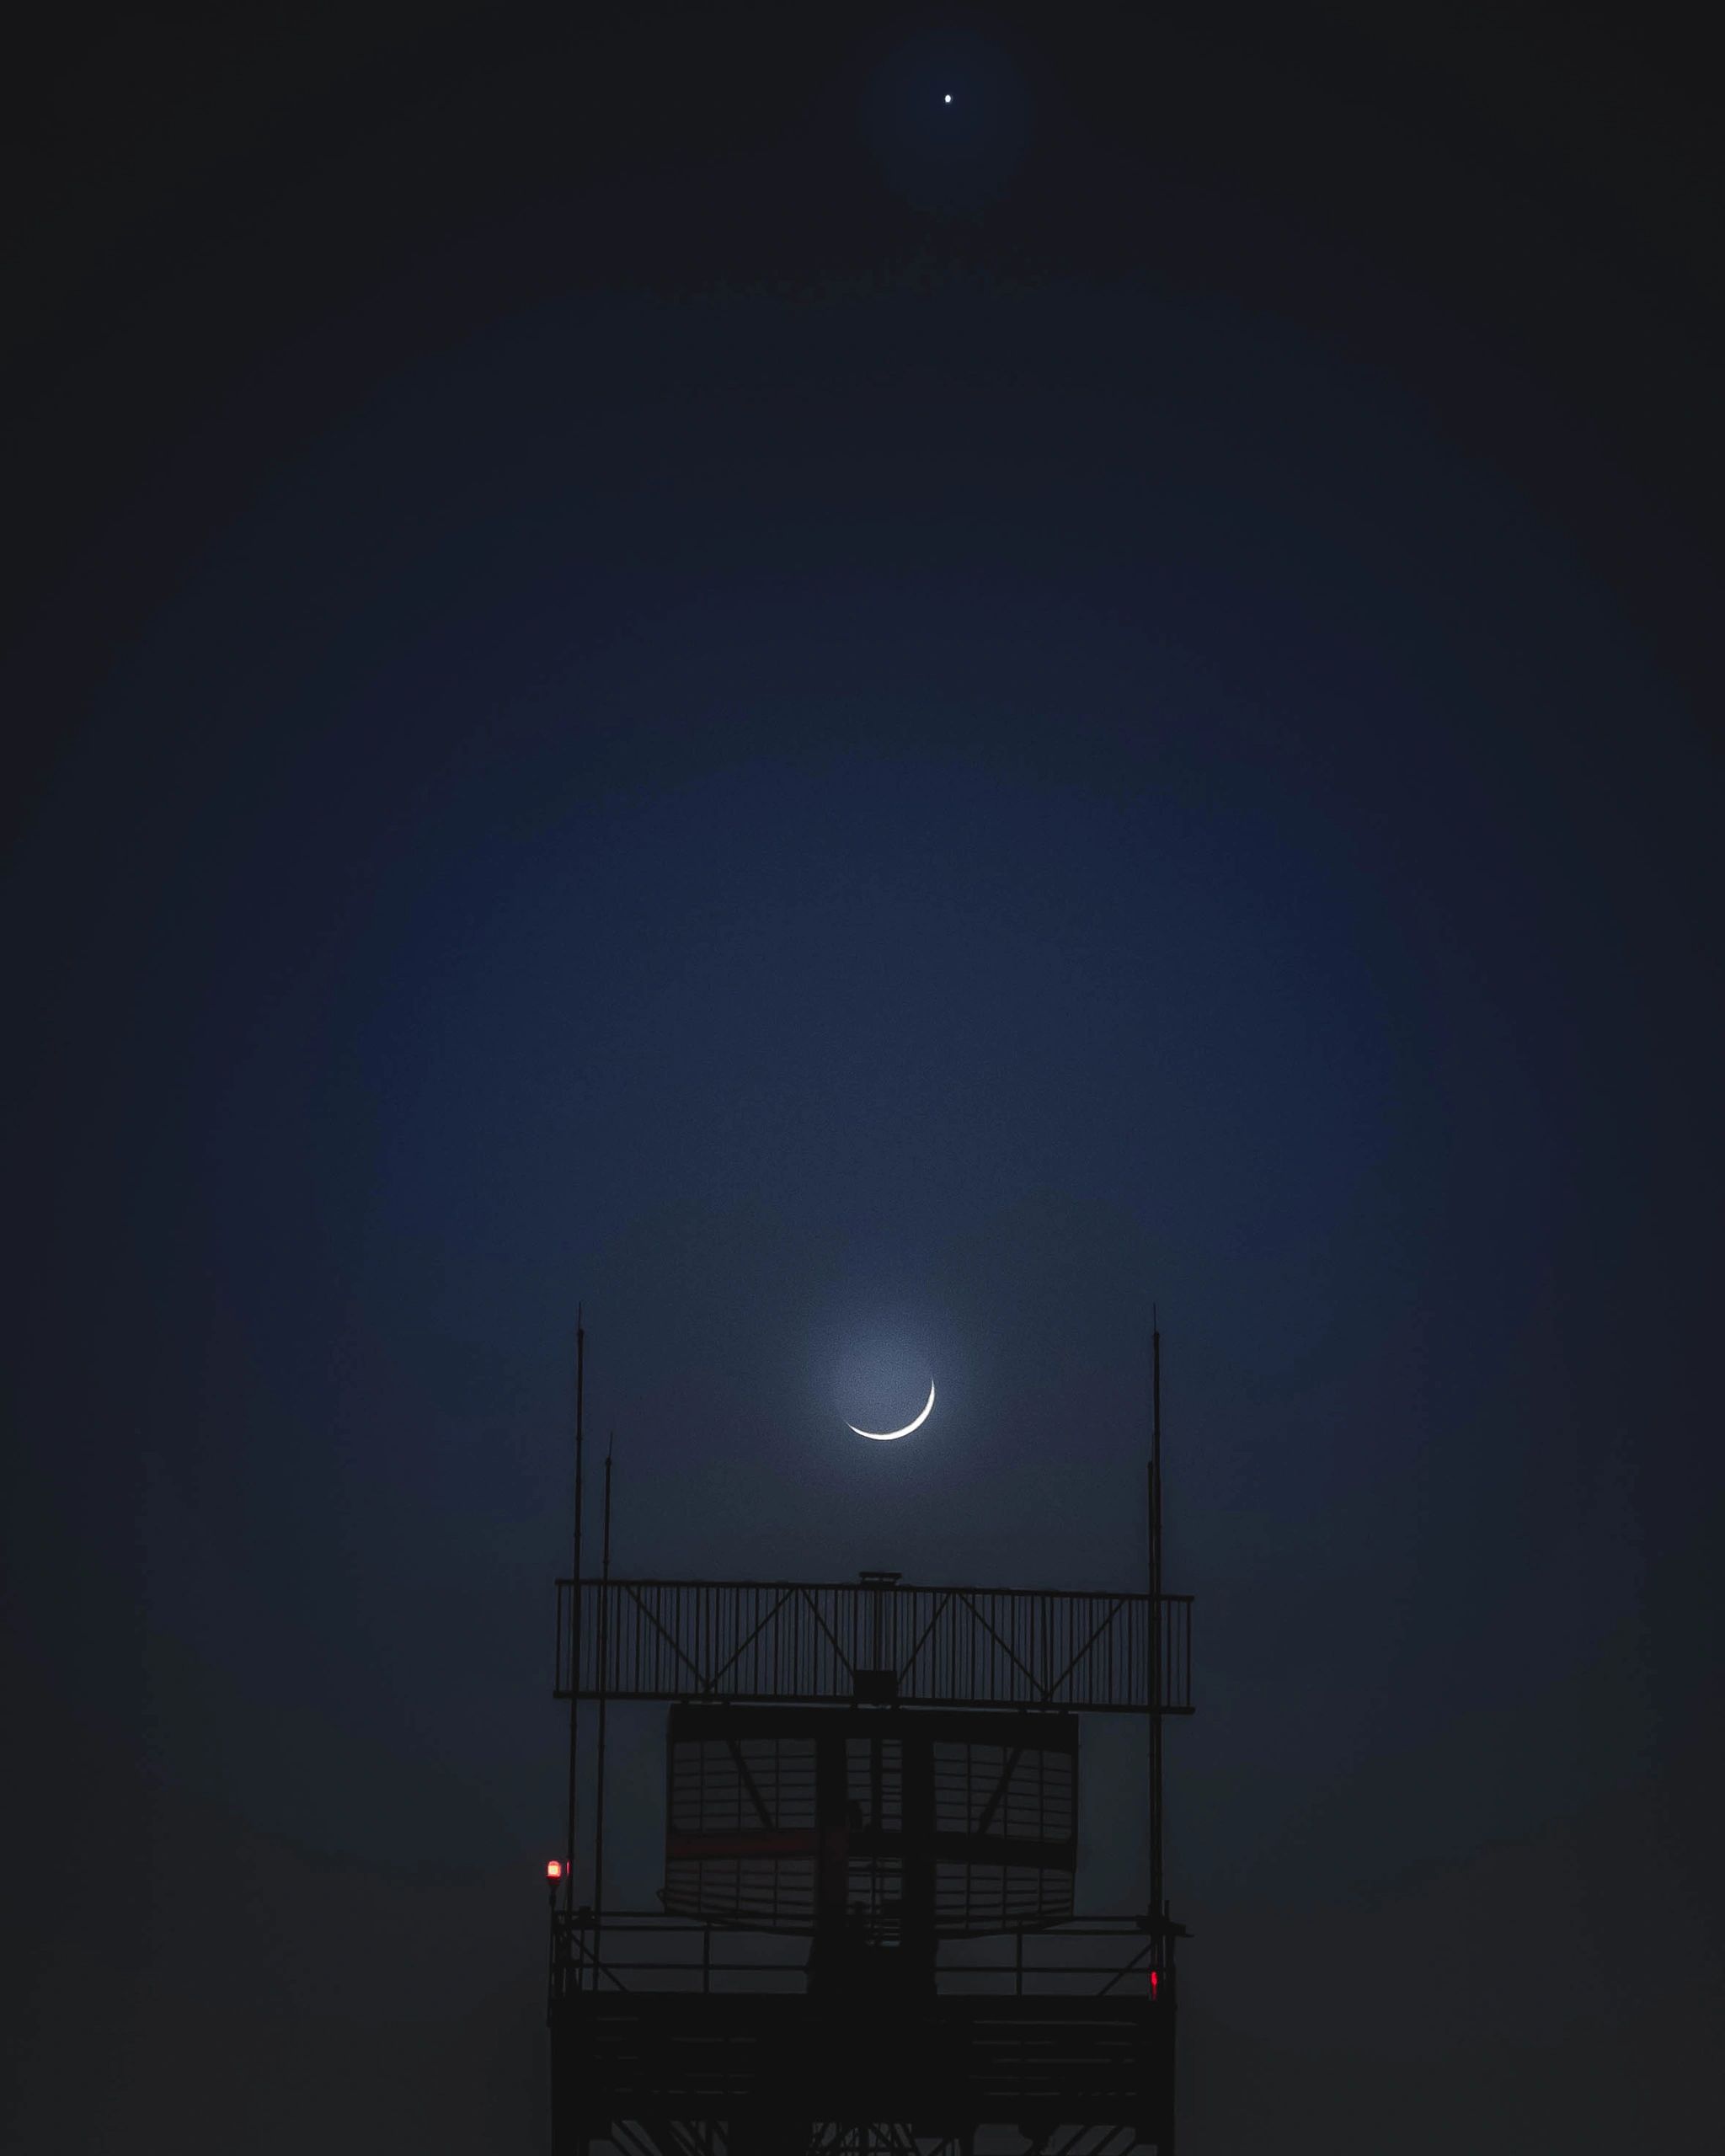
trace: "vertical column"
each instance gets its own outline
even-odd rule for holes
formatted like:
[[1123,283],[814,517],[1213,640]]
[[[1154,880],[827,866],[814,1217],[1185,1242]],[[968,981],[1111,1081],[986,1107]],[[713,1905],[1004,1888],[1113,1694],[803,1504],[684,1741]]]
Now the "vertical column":
[[894,1715],[894,1734],[901,1740],[902,1782],[901,1952],[905,1957],[903,1973],[906,1983],[932,1983],[935,1954],[935,1808],[932,1742],[927,1727],[911,1715]]
[[817,1848],[815,1892],[817,1940],[829,1944],[839,1939],[845,1925],[849,1881],[850,1836],[847,1808],[848,1789],[845,1721],[835,1716],[833,1730],[821,1732],[815,1738],[815,1798]]

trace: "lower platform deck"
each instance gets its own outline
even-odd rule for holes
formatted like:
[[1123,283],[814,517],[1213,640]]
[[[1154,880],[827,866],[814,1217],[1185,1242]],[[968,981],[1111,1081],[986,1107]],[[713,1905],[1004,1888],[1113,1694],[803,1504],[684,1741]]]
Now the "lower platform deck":
[[[1118,2132],[1120,2147],[1148,2143],[1167,2149],[1172,2093],[1172,2005],[1140,1995],[1055,1998],[918,1997],[842,2001],[806,1996],[581,1991],[553,2002],[554,2123],[559,2152],[612,2137],[617,2122],[721,2128],[727,2148],[809,2148],[833,2122],[902,2122],[912,2137],[939,2137],[968,2147],[979,2127],[1014,2128],[1032,2147],[1045,2147],[1056,2131],[1092,2127]],[[677,2138],[662,2130],[641,2136],[658,2146]]]

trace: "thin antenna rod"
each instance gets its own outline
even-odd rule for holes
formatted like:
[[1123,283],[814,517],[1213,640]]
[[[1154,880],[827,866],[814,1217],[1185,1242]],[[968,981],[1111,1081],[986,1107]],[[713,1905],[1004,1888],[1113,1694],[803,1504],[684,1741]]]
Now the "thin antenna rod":
[[[1160,1926],[1166,1916],[1164,1892],[1163,1761],[1164,1645],[1162,1594],[1162,1551],[1161,1344],[1158,1317],[1153,1305],[1151,1381],[1151,1452],[1147,1477],[1148,1582],[1150,1599],[1151,1673],[1149,1730],[1149,1822],[1150,1903],[1152,1923]],[[1158,1931],[1153,1959],[1156,1967],[1163,1964],[1163,1948]]]
[[594,1887],[594,1953],[598,1957],[604,1899],[604,1851],[606,1804],[606,1765],[610,1569],[612,1508],[612,1433],[609,1440],[604,1469],[601,1591],[598,1625],[599,1664],[597,1689],[596,1779]]
[[576,1342],[573,1563],[569,1636],[569,1765],[563,1898],[566,1913],[572,1914],[574,1908],[574,1867],[576,1848],[581,1619],[581,1578],[583,1552],[585,1332],[581,1305],[578,1304]]

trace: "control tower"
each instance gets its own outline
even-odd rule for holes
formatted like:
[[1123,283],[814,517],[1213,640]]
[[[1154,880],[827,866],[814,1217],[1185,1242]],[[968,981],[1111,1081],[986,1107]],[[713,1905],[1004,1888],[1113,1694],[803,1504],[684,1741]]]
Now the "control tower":
[[[598,2142],[626,2156],[797,2156],[892,2150],[899,2156],[1122,2156],[1138,2146],[1173,2151],[1178,1937],[1162,1891],[1162,1719],[1191,1712],[1190,1598],[1162,1593],[1159,1338],[1144,1510],[1146,1585],[1135,1593],[919,1584],[880,1571],[844,1582],[656,1580],[611,1576],[607,1463],[601,1574],[558,1582],[556,1696],[569,1709],[570,1793],[566,1854],[550,1864],[553,2140],[558,2156],[584,2156]],[[1079,1889],[1077,1833],[1081,1727],[1092,1714],[1139,1716],[1147,1727],[1149,1902],[1141,1910],[1091,1913]],[[606,1710],[622,1701],[666,1706],[662,1885],[651,1910],[606,1906],[604,1843]],[[584,1742],[593,1799],[579,1821],[574,1798]]]

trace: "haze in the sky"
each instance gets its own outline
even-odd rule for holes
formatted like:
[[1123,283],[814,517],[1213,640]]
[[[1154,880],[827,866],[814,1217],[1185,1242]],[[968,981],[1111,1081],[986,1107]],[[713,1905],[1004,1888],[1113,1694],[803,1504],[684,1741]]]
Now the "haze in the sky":
[[[585,1305],[589,1443],[615,1439],[614,1565],[630,1574],[1139,1587],[1151,1307],[1165,1337],[1169,1590],[1194,1593],[1197,1716],[1169,1732],[1169,1891],[1180,1916],[1186,2155],[1711,2149],[1720,1976],[1719,1422],[1711,1350],[1719,1177],[1718,128],[1690,22],[1269,7],[1180,13],[610,8],[558,20],[457,6],[415,15],[68,16],[18,78],[8,626],[8,1637],[9,1951],[27,1999],[8,2043],[7,2146],[40,2151],[544,2148],[544,1860],[561,1852],[564,1723],[550,1700],[553,1577],[569,1563],[574,1322]],[[1142,1898],[1142,1731],[1086,1732],[1081,1886],[1103,1908]],[[619,1710],[611,1732],[616,1893],[659,1884],[661,1721]]]

